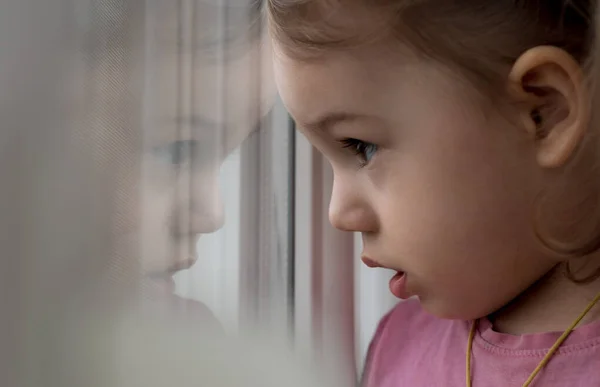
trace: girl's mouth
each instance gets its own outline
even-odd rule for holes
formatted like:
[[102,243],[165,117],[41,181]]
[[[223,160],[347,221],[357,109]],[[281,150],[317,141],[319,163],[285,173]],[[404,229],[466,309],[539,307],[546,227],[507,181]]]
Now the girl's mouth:
[[[403,299],[407,299],[411,297],[407,289],[406,283],[407,275],[404,271],[397,271],[395,275],[391,278],[389,284],[389,288],[391,293],[398,298]],[[366,256],[362,256],[361,259],[365,265],[371,268],[386,268],[382,265],[376,261]]]
[[403,299],[407,299],[411,297],[407,289],[406,283],[407,277],[406,273],[402,272],[397,272],[390,280],[389,284],[389,288],[392,294],[398,298]]

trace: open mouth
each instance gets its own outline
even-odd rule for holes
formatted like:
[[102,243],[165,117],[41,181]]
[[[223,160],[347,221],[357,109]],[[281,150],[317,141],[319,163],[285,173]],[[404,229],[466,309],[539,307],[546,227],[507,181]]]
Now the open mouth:
[[[398,298],[403,299],[407,299],[411,297],[411,295],[408,291],[407,286],[407,274],[402,271],[396,271],[396,274],[390,279],[389,284],[389,288],[391,293]],[[371,268],[387,268],[376,261],[366,256],[362,256],[361,259],[365,265]]]
[[196,260],[195,258],[190,258],[190,259],[179,261],[172,265],[167,269],[163,271],[158,271],[147,273],[146,277],[150,280],[151,283],[161,289],[165,292],[169,294],[173,294],[175,290],[176,285],[173,276],[177,273],[181,271],[186,270],[190,268],[195,264]]
[[167,271],[165,271],[171,275],[171,276],[180,271],[186,270],[191,268],[196,262],[196,258],[189,258],[189,259],[181,261],[179,261],[173,265],[169,267]]

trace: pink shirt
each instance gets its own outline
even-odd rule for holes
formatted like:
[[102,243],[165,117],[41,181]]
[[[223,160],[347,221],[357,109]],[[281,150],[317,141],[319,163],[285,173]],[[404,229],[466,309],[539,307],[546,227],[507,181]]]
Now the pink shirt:
[[[365,387],[461,387],[466,385],[466,350],[470,324],[464,321],[439,319],[425,312],[416,299],[400,303],[381,321],[370,346],[364,378]],[[474,340],[472,367],[474,387],[515,387],[523,384],[561,333],[544,333],[516,336],[494,332],[488,320],[482,320]],[[538,375],[532,386],[539,387],[589,387],[600,386],[600,322],[595,322],[576,329],[563,344],[545,368]]]

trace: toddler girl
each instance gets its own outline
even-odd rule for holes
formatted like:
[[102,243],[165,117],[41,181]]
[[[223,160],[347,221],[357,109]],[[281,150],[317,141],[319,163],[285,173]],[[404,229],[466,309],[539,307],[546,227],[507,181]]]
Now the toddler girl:
[[390,268],[397,272],[390,282],[390,291],[403,301],[381,321],[369,351],[363,384],[370,387],[418,386],[600,386],[600,307],[594,307],[600,292],[600,168],[599,122],[594,108],[593,67],[594,0],[509,1],[505,0],[269,0],[268,7],[269,28],[275,46],[274,63],[278,89],[298,128],[329,161],[334,169],[334,186],[328,215],[334,227],[363,234],[363,260],[368,266]]

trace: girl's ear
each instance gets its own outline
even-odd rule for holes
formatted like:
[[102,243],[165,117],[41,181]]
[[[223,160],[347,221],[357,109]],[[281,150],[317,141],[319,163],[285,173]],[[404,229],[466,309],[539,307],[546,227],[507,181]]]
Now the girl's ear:
[[563,166],[574,153],[581,142],[590,121],[589,93],[581,67],[573,57],[564,50],[549,46],[538,46],[527,51],[517,59],[509,75],[509,90],[513,97],[526,102],[519,107],[521,120],[535,142],[536,155],[539,165],[545,168],[555,168]]

